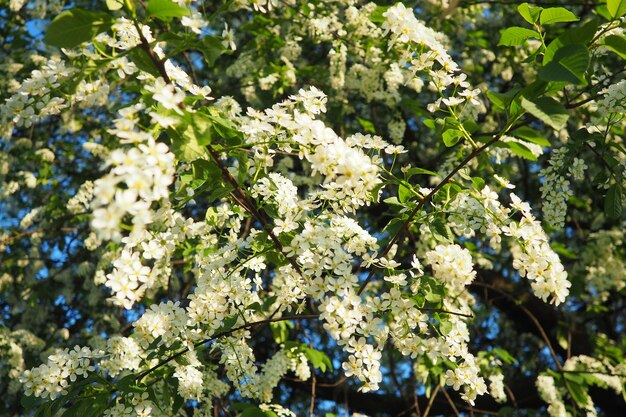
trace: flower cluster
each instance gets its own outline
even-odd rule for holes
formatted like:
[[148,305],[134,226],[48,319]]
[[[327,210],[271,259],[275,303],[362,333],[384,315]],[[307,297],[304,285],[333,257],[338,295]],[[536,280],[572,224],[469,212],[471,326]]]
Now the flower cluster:
[[120,224],[128,213],[132,216],[133,232],[137,233],[153,220],[152,203],[161,200],[168,200],[169,196],[168,186],[173,182],[174,165],[174,156],[165,144],[151,139],[130,149],[117,149],[109,155],[106,165],[112,167],[110,173],[94,182],[93,219],[91,223],[93,229],[100,239],[118,241],[122,238]]
[[0,116],[3,123],[13,123],[18,127],[29,127],[46,117],[58,114],[72,103],[57,95],[56,91],[60,85],[75,73],[76,69],[66,66],[65,62],[58,57],[54,57],[46,62],[41,68],[32,72],[30,77],[22,82],[15,93],[0,106]]
[[542,400],[549,404],[548,408],[548,412],[551,417],[566,417],[567,413],[561,394],[555,385],[555,382],[553,377],[546,375],[540,375],[535,382],[540,396]]
[[266,167],[271,164],[271,159],[274,152],[267,144],[275,143],[279,151],[290,152],[295,148],[301,157],[310,162],[313,173],[321,173],[324,177],[323,190],[314,193],[314,198],[330,205],[337,211],[352,211],[378,198],[372,192],[380,184],[378,160],[367,155],[360,146],[350,145],[349,138],[344,140],[338,136],[321,121],[314,119],[315,115],[325,112],[326,96],[314,86],[307,90],[302,89],[288,100],[275,105],[262,113],[249,109],[246,117],[242,118],[241,130],[245,133],[247,142],[255,147],[260,166]]
[[425,72],[429,78],[429,88],[442,94],[449,87],[454,86],[455,95],[448,97],[441,97],[428,106],[428,110],[433,112],[439,109],[443,104],[449,108],[455,107],[463,103],[472,104],[469,108],[481,105],[477,98],[481,90],[475,89],[470,89],[470,85],[466,80],[466,75],[461,73],[458,66],[448,53],[445,45],[445,37],[426,26],[416,18],[413,10],[405,7],[403,3],[397,3],[386,11],[383,15],[386,19],[383,24],[384,32],[392,34],[390,46],[397,42],[407,46],[407,60],[410,60],[410,69],[412,73]]
[[583,179],[586,165],[582,159],[576,157],[572,158],[567,155],[567,148],[564,147],[554,150],[549,161],[549,166],[541,170],[540,174],[544,179],[541,188],[543,203],[542,211],[546,222],[556,228],[562,228],[564,224],[567,211],[567,201],[573,194],[570,185],[570,181],[563,176],[563,172],[567,170],[568,174],[574,179],[579,181]]
[[48,363],[40,365],[39,367],[24,372],[20,379],[25,389],[26,395],[33,395],[44,398],[48,397],[53,398],[65,393],[69,383],[76,381],[78,377],[85,378],[87,374],[95,369],[91,361],[94,357],[100,355],[86,347],[81,348],[77,346],[72,350],[66,349],[48,357]]
[[473,269],[473,264],[470,252],[466,249],[460,247],[459,245],[454,244],[452,245],[439,245],[432,251],[426,253],[426,262],[432,266],[434,276],[444,282],[453,292],[457,292],[472,282],[475,277],[476,273]]
[[571,283],[567,278],[567,274],[558,256],[551,247],[547,237],[540,224],[530,212],[529,206],[512,193],[512,207],[520,211],[523,217],[519,223],[511,222],[505,229],[505,234],[514,237],[521,243],[522,252],[514,252],[513,267],[517,269],[521,276],[531,280],[531,284],[534,294],[546,302],[550,297],[552,303],[557,304],[563,303],[568,294]]

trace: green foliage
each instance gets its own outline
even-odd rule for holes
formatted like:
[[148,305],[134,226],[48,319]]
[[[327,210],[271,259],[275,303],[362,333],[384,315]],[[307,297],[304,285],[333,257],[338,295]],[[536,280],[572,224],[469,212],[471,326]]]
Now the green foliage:
[[189,11],[187,8],[180,6],[176,3],[170,0],[149,0],[147,4],[146,13],[147,17],[152,17],[163,21],[167,21],[174,17],[178,17],[189,16]]
[[97,34],[105,31],[112,25],[113,21],[112,16],[106,13],[100,12],[94,12],[78,8],[74,8],[65,11],[60,14],[47,26],[44,42],[50,45],[65,48],[72,48],[92,39]]

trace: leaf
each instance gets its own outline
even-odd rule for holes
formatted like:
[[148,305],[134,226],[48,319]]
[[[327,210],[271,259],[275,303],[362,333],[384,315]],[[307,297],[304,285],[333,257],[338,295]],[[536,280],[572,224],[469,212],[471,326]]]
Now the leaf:
[[572,22],[581,20],[570,11],[562,7],[553,7],[545,9],[541,12],[540,21],[542,25],[557,23],[568,22]]
[[487,90],[486,94],[488,98],[492,103],[495,107],[501,110],[507,110],[507,109],[516,95],[519,91],[519,88],[515,88],[510,90],[505,93],[499,93]]
[[511,141],[509,142],[503,142],[501,141],[497,143],[499,147],[507,148],[516,155],[528,160],[535,161],[538,159],[527,147],[520,143]]
[[112,11],[113,11],[121,9],[124,5],[124,1],[122,0],[106,0],[106,4],[108,9]]
[[412,191],[411,185],[405,181],[402,181],[399,185],[398,194],[398,198],[401,204],[411,199],[414,195]]
[[484,188],[485,184],[485,180],[483,178],[477,177],[473,177],[471,180],[474,188],[479,191],[480,191]]
[[375,23],[381,23],[385,21],[386,19],[383,15],[389,8],[389,6],[381,6],[379,5],[374,9],[370,15],[370,20]]
[[569,115],[565,107],[551,98],[545,97],[538,98],[533,100],[529,100],[522,96],[521,104],[523,108],[531,114],[539,119],[549,126],[556,130],[559,130],[566,126]]
[[414,175],[424,175],[439,176],[439,174],[433,171],[428,170],[423,168],[415,167],[413,167],[408,170],[406,174],[406,178],[408,179]]
[[452,323],[449,321],[444,321],[440,323],[440,327],[439,329],[442,335],[447,335],[452,331],[453,327]]
[[113,20],[111,16],[106,13],[88,11],[78,8],[73,8],[60,13],[48,26],[43,41],[49,45],[65,48],[72,48],[92,39],[96,35],[107,30],[112,24]]
[[188,16],[191,14],[187,8],[182,7],[170,0],[149,0],[146,10],[147,17],[153,17],[161,20],[166,21],[174,17],[179,17]]
[[318,350],[311,348],[305,348],[304,353],[307,358],[316,369],[320,369],[323,373],[328,369],[332,370],[333,368],[332,364],[330,360],[326,355],[326,354]]
[[532,24],[536,23],[543,8],[541,7],[529,6],[529,3],[522,3],[517,8],[519,13],[528,23]]
[[222,55],[225,51],[224,47],[222,43],[221,39],[215,36],[204,36],[200,41],[200,51],[203,55],[208,65],[212,66],[220,55]]
[[[588,399],[588,395],[586,391],[582,385],[571,380],[571,376],[564,379],[566,386],[569,392],[576,403],[580,406],[586,406]],[[567,373],[564,375],[572,375]]]
[[585,74],[590,62],[589,52],[585,46],[580,44],[572,44],[564,46],[558,50],[548,64],[538,70],[538,74],[540,78],[546,81],[559,81],[568,82],[574,84],[581,84],[586,83],[585,78]]
[[626,40],[623,36],[615,35],[610,35],[603,39],[604,44],[607,48],[615,53],[622,58],[626,60]]
[[374,134],[376,133],[376,130],[374,125],[371,121],[358,117],[357,116],[357,120],[360,125],[366,132]]
[[609,188],[605,197],[604,206],[604,212],[608,217],[613,219],[617,219],[621,217],[623,211],[622,200],[622,190],[619,184],[613,184]]
[[270,328],[272,332],[275,342],[279,344],[286,342],[289,337],[290,330],[289,329],[294,327],[292,323],[283,321],[270,324]]
[[500,348],[493,348],[492,352],[507,364],[513,364],[517,363],[517,361],[507,350]]
[[612,18],[618,18],[626,14],[626,0],[607,0],[607,8],[609,13]]
[[593,19],[578,27],[572,28],[567,30],[548,45],[544,53],[543,60],[543,66],[547,65],[554,57],[557,51],[566,45],[579,44],[586,46],[593,38],[596,32],[598,25],[598,19]]
[[534,129],[526,126],[522,126],[511,133],[512,137],[513,136],[544,147],[550,147],[551,145],[550,141]]
[[238,320],[238,315],[232,315],[225,318],[221,327],[219,330],[219,333],[224,333],[229,331],[234,327]]
[[501,37],[498,46],[516,46],[521,45],[528,39],[532,38],[537,39],[541,39],[541,35],[536,31],[521,27],[515,26],[508,28],[501,31]]
[[461,131],[454,129],[448,129],[442,134],[443,141],[446,147],[450,147],[455,145],[463,136],[463,134]]
[[434,237],[437,241],[446,242],[452,242],[452,234],[450,229],[448,225],[443,222],[440,218],[436,218],[429,224],[429,228]]
[[150,74],[156,77],[160,76],[159,71],[156,67],[154,63],[146,51],[140,47],[134,47],[128,54],[128,56],[133,63],[141,70]]

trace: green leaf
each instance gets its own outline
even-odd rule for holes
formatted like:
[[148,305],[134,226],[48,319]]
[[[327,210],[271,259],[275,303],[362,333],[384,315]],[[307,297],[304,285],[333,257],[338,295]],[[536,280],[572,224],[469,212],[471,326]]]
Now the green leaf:
[[588,399],[588,395],[584,387],[578,383],[571,380],[571,374],[567,373],[564,375],[570,375],[570,377],[566,377],[564,380],[567,388],[569,392],[574,400],[579,406],[583,406],[587,404]]
[[541,35],[536,31],[521,27],[515,26],[508,28],[501,31],[501,37],[498,46],[516,46],[521,45],[528,39],[532,38],[537,39],[541,39]]
[[546,81],[561,81],[576,84],[581,84],[586,83],[585,78],[585,74],[589,65],[590,61],[588,50],[584,45],[578,44],[573,44],[564,46],[558,50],[548,64],[538,70],[538,74],[540,78]]
[[485,180],[483,178],[477,177],[473,177],[471,180],[474,188],[479,191],[480,191],[484,188],[485,184]]
[[515,88],[510,90],[505,93],[499,93],[487,90],[486,94],[488,98],[497,109],[502,110],[507,110],[513,100],[518,92],[519,92],[519,88]]
[[270,323],[270,328],[274,337],[275,343],[280,344],[286,342],[289,337],[290,329],[294,327],[293,323],[286,321],[282,321],[274,323]]
[[556,242],[552,242],[551,245],[554,251],[563,256],[570,259],[578,259],[578,256],[573,251],[569,249],[564,245],[560,243]]
[[523,108],[531,114],[539,119],[549,126],[556,130],[560,130],[566,126],[569,115],[565,107],[551,98],[545,97],[541,97],[533,100],[529,100],[522,96],[521,104]]
[[399,185],[398,194],[398,198],[401,203],[403,203],[411,199],[414,195],[410,184],[404,181],[402,181]]
[[106,4],[108,9],[112,11],[113,11],[121,9],[124,5],[124,1],[122,0],[106,0]]
[[449,129],[444,132],[442,136],[445,146],[449,147],[453,146],[463,137],[463,133],[461,131],[454,129]]
[[204,36],[200,41],[200,46],[199,51],[203,54],[206,61],[208,65],[213,66],[218,57],[222,55],[225,51],[224,47],[222,43],[221,39],[215,36]]
[[497,145],[500,147],[507,148],[516,155],[528,160],[535,161],[538,159],[527,147],[520,143],[511,141],[509,142],[504,142],[500,141]]
[[517,363],[517,361],[507,350],[500,348],[493,348],[492,352],[507,364],[513,364]]
[[513,136],[544,147],[550,147],[551,145],[550,141],[547,139],[536,130],[526,126],[522,126],[511,133],[512,137]]
[[519,13],[528,23],[532,24],[536,23],[543,8],[541,7],[529,6],[529,3],[522,3],[517,8]]
[[596,32],[598,25],[598,19],[593,19],[583,24],[582,26],[573,28],[567,30],[549,44],[545,50],[543,58],[543,66],[547,65],[554,57],[558,50],[562,48],[566,45],[579,44],[585,46],[592,40]]
[[623,36],[615,35],[610,35],[603,39],[603,43],[607,48],[615,53],[622,58],[626,60],[626,40]]
[[96,35],[107,30],[112,25],[113,21],[112,17],[106,13],[88,11],[78,8],[74,8],[65,11],[58,15],[50,24],[47,28],[43,41],[49,45],[65,48],[72,48],[92,39]]
[[333,368],[332,364],[330,360],[326,355],[326,354],[318,350],[311,348],[305,348],[304,353],[307,358],[316,369],[320,369],[323,373],[328,369],[332,370]]
[[570,11],[562,7],[553,7],[545,9],[541,12],[540,21],[542,25],[557,23],[568,22],[572,22],[581,20]]
[[452,242],[452,234],[449,226],[445,223],[439,218],[435,218],[429,225],[429,228],[434,237],[437,241],[446,242]]
[[374,134],[376,133],[376,130],[374,125],[371,121],[358,117],[357,116],[357,120],[360,125],[366,132]]
[[182,7],[170,0],[150,0],[147,6],[146,13],[148,17],[153,17],[165,21],[169,20],[174,17],[179,17],[188,16],[191,14],[187,8]]
[[621,217],[623,211],[622,200],[622,190],[619,184],[613,184],[609,188],[605,197],[604,205],[604,209],[605,213],[608,217],[613,219],[617,219]]
[[389,8],[389,6],[382,6],[378,5],[373,11],[370,15],[370,20],[375,23],[381,23],[385,21],[386,19],[383,15]]
[[626,14],[626,0],[607,0],[607,8],[609,13],[612,18],[618,18]]
[[128,56],[133,63],[141,70],[150,74],[156,77],[160,76],[159,71],[152,60],[148,54],[143,48],[139,47],[134,47],[128,54]]
[[256,406],[252,405],[249,405],[251,406],[246,408],[241,412],[240,417],[266,417],[266,413]]
[[414,167],[409,169],[406,173],[406,178],[408,179],[414,175],[423,175],[438,176],[439,174],[433,171],[417,167]]
[[448,321],[444,321],[440,323],[440,326],[439,330],[443,336],[447,335],[452,331],[453,327],[452,323]]

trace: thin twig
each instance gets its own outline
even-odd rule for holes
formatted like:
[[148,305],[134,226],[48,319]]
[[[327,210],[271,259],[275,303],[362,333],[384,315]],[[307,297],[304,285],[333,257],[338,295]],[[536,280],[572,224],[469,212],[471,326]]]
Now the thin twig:
[[456,416],[459,417],[460,417],[460,414],[453,401],[452,400],[452,399],[447,392],[446,389],[442,389],[442,391],[447,400]]
[[531,311],[522,304],[518,302],[519,300],[512,295],[492,285],[478,281],[474,281],[474,285],[482,286],[498,293],[512,301],[530,318],[537,328],[540,334],[547,346],[558,370],[562,372],[563,370],[562,366],[558,357],[555,351],[552,346],[547,334],[539,321]]
[[438,392],[441,387],[441,386],[439,383],[435,388],[430,398],[426,408],[424,412],[423,417],[428,417],[429,413],[434,402],[435,398],[438,393]]

